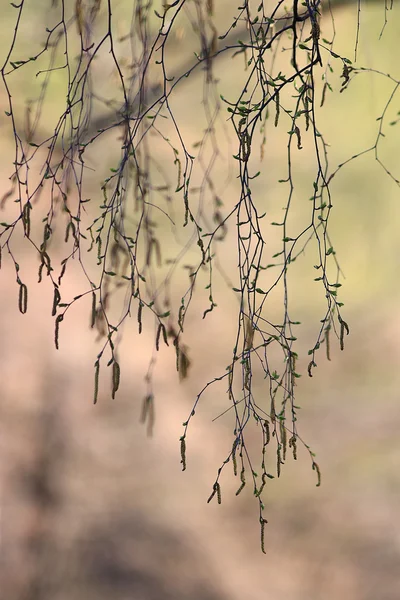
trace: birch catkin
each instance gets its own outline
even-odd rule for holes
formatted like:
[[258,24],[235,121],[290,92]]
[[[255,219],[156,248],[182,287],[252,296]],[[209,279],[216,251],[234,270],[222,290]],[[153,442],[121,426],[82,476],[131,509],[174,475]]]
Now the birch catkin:
[[112,399],[114,399],[120,383],[120,367],[118,362],[114,360],[113,364],[112,377]]
[[27,310],[28,290],[26,285],[22,283],[20,283],[19,292],[19,299],[18,303],[19,309],[22,314],[26,314]]
[[100,366],[100,362],[98,359],[95,363],[95,372],[94,391],[94,395],[93,404],[97,403],[99,387],[99,378]]

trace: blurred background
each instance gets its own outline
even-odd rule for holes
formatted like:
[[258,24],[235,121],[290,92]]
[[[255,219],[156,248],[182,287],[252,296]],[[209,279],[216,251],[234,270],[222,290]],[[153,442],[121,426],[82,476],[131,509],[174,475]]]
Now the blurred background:
[[[295,464],[290,455],[279,479],[269,481],[265,494],[266,512],[265,555],[261,554],[258,506],[249,486],[236,498],[237,481],[228,466],[222,480],[222,505],[207,502],[217,470],[232,446],[232,421],[229,416],[212,421],[229,403],[222,387],[205,396],[187,438],[187,470],[182,474],[178,439],[199,390],[229,364],[238,306],[222,282],[215,287],[218,307],[200,327],[198,316],[206,308],[200,299],[189,320],[187,337],[192,363],[189,379],[179,384],[173,352],[161,349],[154,373],[156,408],[153,436],[139,422],[154,338],[149,328],[139,338],[136,323],[125,328],[121,351],[122,386],[112,402],[108,380],[101,383],[98,405],[93,406],[93,364],[100,347],[88,325],[88,305],[74,307],[61,334],[59,351],[54,349],[54,324],[51,317],[52,287],[45,281],[37,285],[38,258],[21,238],[14,249],[29,290],[29,310],[24,316],[18,311],[18,289],[12,264],[5,257],[0,275],[0,597],[9,600],[233,600],[237,599],[306,600],[397,600],[400,596],[400,505],[399,302],[400,208],[398,187],[369,153],[350,163],[332,181],[333,208],[331,234],[344,276],[341,298],[351,331],[343,353],[333,341],[330,363],[321,355],[313,379],[307,377],[307,350],[315,340],[323,302],[312,286],[314,274],[301,266],[293,277],[293,313],[303,324],[299,334],[300,374],[296,403],[302,407],[299,431],[315,453],[323,474],[320,489],[304,449]],[[339,93],[341,68],[331,76],[335,94],[328,94],[317,121],[329,145],[332,168],[375,143],[380,118],[394,85],[376,73],[357,76],[346,91]],[[384,2],[362,3],[357,64],[400,78],[398,55],[400,12],[394,5],[380,40],[385,17]],[[271,132],[261,175],[252,188],[272,220],[284,204],[278,182],[285,174],[287,137],[283,128]],[[189,143],[196,144],[201,126],[192,110],[203,84],[200,75],[175,95],[175,111]],[[333,8],[336,28],[335,52],[353,59],[357,25],[357,2]],[[44,40],[43,20],[50,3],[40,0],[26,3],[19,48],[22,56]],[[293,214],[301,221],[310,192],[314,170],[312,143],[306,141],[296,164],[296,201]],[[400,133],[388,124],[400,109],[400,99],[394,99],[384,126],[380,155],[395,177],[399,178]],[[0,196],[8,190],[13,157],[13,137],[7,117],[0,115]],[[221,159],[213,169],[226,207],[236,203],[237,182],[226,179],[231,165]],[[91,153],[93,172],[92,192],[113,155],[112,134]],[[23,112],[27,97],[37,98],[36,82],[22,72],[12,83],[16,110]],[[63,101],[63,86],[55,74],[43,127],[51,132]],[[3,7],[0,55],[3,62],[15,27],[15,8]],[[238,86],[228,57],[219,64],[220,92],[230,99]],[[191,36],[183,27],[170,51],[171,66],[179,65]],[[218,0],[214,20],[219,31],[225,31],[234,12],[230,2]],[[234,235],[220,251],[227,274],[234,279]],[[114,19],[123,36],[127,0],[115,1]],[[82,282],[73,270],[62,289],[72,298]],[[0,87],[1,115],[7,108],[7,95]],[[109,75],[107,61],[95,67]],[[263,395],[262,379],[257,385]]]

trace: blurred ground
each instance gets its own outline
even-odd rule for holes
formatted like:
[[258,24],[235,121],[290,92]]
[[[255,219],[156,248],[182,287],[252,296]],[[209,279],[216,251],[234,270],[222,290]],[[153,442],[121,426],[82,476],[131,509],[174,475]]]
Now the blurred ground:
[[[121,390],[111,402],[108,379],[102,383],[98,406],[92,406],[93,365],[98,349],[88,325],[87,306],[78,307],[62,329],[60,351],[54,350],[50,286],[36,284],[38,260],[20,244],[20,263],[30,290],[28,314],[18,312],[15,274],[6,260],[0,274],[0,542],[0,597],[9,600],[187,600],[259,599],[268,600],[397,600],[400,595],[400,526],[398,522],[400,491],[398,426],[400,421],[399,384],[400,334],[398,260],[399,191],[370,157],[354,163],[331,183],[334,196],[333,238],[346,279],[342,294],[351,331],[343,354],[336,345],[329,363],[321,357],[314,378],[305,377],[307,355],[301,360],[297,402],[302,406],[300,429],[303,438],[313,447],[322,470],[322,487],[317,489],[306,453],[301,451],[296,465],[289,457],[279,481],[271,480],[266,496],[266,557],[260,552],[257,507],[249,489],[236,498],[237,483],[228,468],[222,482],[223,505],[206,504],[217,469],[232,445],[230,419],[212,420],[226,404],[225,396],[207,396],[193,423],[188,439],[188,470],[182,474],[178,438],[199,388],[228,365],[236,306],[220,289],[218,303],[221,307],[198,332],[194,312],[188,325],[193,369],[187,382],[179,385],[172,353],[161,350],[155,376],[156,422],[152,439],[138,422],[145,388],[144,377],[152,351],[152,331],[136,335],[136,323],[126,329],[123,345]],[[331,161],[339,163],[368,145],[376,118],[381,114],[388,92],[380,80],[368,77],[329,99],[319,121],[332,145]],[[397,56],[400,12],[393,11],[382,42],[377,41],[383,20],[383,6],[363,10],[359,62],[400,77]],[[299,271],[295,309],[304,326],[301,349],[306,351],[316,331],[320,305]],[[284,142],[270,159],[264,181],[267,209],[272,211],[284,150]],[[353,45],[356,17],[353,6],[335,16],[339,48]],[[11,136],[1,120],[1,193],[7,188],[10,169]],[[384,154],[398,170],[399,135],[394,129],[385,141]],[[190,89],[178,106],[192,141],[197,135],[187,110],[192,98]],[[299,168],[299,186],[308,177],[307,148]],[[70,276],[63,293],[73,295],[79,281]],[[231,252],[228,246],[225,257],[228,265]]]

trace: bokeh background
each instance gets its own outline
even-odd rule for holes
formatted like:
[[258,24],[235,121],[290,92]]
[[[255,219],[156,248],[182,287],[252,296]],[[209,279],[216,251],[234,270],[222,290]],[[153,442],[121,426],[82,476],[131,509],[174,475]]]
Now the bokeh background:
[[[147,328],[139,338],[135,326],[126,328],[121,354],[122,372],[121,389],[111,402],[108,381],[102,382],[98,405],[92,405],[93,365],[99,347],[88,325],[88,305],[75,308],[62,332],[60,351],[54,350],[51,285],[36,283],[39,260],[21,239],[15,247],[29,290],[29,310],[25,316],[18,313],[18,290],[11,262],[4,259],[0,279],[0,597],[9,600],[233,600],[237,599],[306,600],[397,600],[400,596],[400,495],[399,316],[400,190],[369,153],[346,166],[333,181],[332,239],[345,277],[341,294],[351,332],[343,352],[333,343],[331,363],[320,357],[314,378],[306,377],[307,351],[316,335],[322,303],[312,283],[313,273],[300,267],[293,280],[294,311],[302,324],[299,347],[302,354],[297,399],[301,409],[300,433],[316,453],[322,472],[322,486],[318,489],[306,452],[300,451],[297,464],[289,457],[279,479],[270,480],[266,494],[266,556],[260,552],[257,504],[248,488],[236,497],[237,482],[228,468],[222,482],[223,504],[206,503],[218,468],[232,445],[230,419],[213,420],[228,404],[222,388],[205,397],[188,436],[188,469],[182,474],[178,440],[197,393],[209,379],[223,372],[230,359],[237,305],[222,283],[216,287],[219,307],[200,328],[195,309],[188,324],[187,342],[193,359],[189,379],[179,384],[173,353],[162,350],[155,370],[156,419],[152,438],[139,422],[146,386],[144,379],[152,353],[153,332]],[[378,121],[392,88],[383,77],[369,73],[359,77],[340,95],[340,70],[331,76],[337,93],[329,95],[317,118],[330,146],[330,164],[338,164],[375,143]],[[399,77],[398,44],[400,37],[400,12],[394,5],[381,41],[380,34],[385,18],[384,2],[363,4],[357,64]],[[282,129],[271,132],[271,142],[255,192],[273,217],[282,205],[277,181],[285,171],[287,138]],[[189,143],[196,143],[202,125],[192,111],[203,83],[200,76],[176,95],[174,107]],[[353,57],[357,23],[357,3],[335,9],[336,53]],[[21,54],[40,40],[47,1],[26,2],[26,17],[21,24]],[[306,144],[296,163],[296,214],[301,221],[313,174],[312,144]],[[1,195],[8,189],[14,142],[7,117],[0,116],[0,155]],[[395,176],[400,178],[400,132],[386,124],[380,154]],[[14,81],[13,97],[22,114],[26,98],[37,96],[36,81],[27,75]],[[5,57],[14,28],[15,8],[2,6],[0,57]],[[46,115],[49,133],[62,103],[62,85],[55,76]],[[237,87],[229,59],[220,59],[221,92],[228,98]],[[227,166],[222,162],[214,167],[227,206],[235,202],[235,181],[225,184]],[[191,42],[190,33],[182,29],[170,51],[171,65],[179,64]],[[98,173],[114,155],[110,139],[90,157]],[[233,9],[230,2],[218,0],[215,16],[216,27],[224,31]],[[228,236],[227,247],[221,250],[227,272],[233,276],[236,259]],[[115,20],[123,35],[128,1],[115,2]],[[81,283],[73,273],[65,283],[64,293],[72,297]],[[7,108],[6,92],[0,87],[1,115]],[[400,100],[395,98],[391,110],[396,116]],[[107,61],[96,68],[107,70]]]

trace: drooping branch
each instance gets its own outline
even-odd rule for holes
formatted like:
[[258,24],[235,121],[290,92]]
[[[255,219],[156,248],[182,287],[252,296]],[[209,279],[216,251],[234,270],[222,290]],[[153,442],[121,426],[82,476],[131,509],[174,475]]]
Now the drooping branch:
[[[46,273],[54,287],[55,344],[58,349],[60,325],[69,309],[83,297],[91,298],[90,326],[96,330],[103,345],[95,363],[94,403],[99,397],[100,366],[109,358],[113,399],[120,385],[120,331],[127,318],[136,313],[140,335],[143,315],[153,318],[155,344],[148,372],[142,418],[152,429],[154,401],[152,374],[160,344],[175,347],[177,371],[181,380],[187,376],[190,360],[184,330],[195,291],[206,282],[208,301],[203,320],[216,306],[213,287],[218,248],[229,227],[236,237],[237,269],[229,291],[237,297],[237,335],[228,367],[200,390],[180,437],[182,466],[186,468],[186,439],[189,425],[205,392],[216,382],[224,382],[234,424],[232,448],[217,474],[211,497],[221,501],[220,476],[225,465],[231,461],[235,477],[240,476],[239,494],[249,480],[259,503],[262,547],[264,527],[262,493],[271,473],[271,462],[275,460],[277,477],[290,450],[297,459],[297,442],[306,445],[319,486],[321,473],[312,453],[299,435],[295,397],[297,377],[296,326],[301,325],[291,305],[292,287],[287,274],[293,263],[308,250],[315,258],[313,276],[326,300],[313,347],[308,352],[308,374],[311,378],[320,348],[324,343],[329,360],[330,336],[336,335],[343,351],[345,334],[350,333],[338,300],[340,271],[328,230],[331,209],[330,172],[327,144],[316,120],[329,82],[322,72],[324,85],[321,105],[316,84],[321,71],[329,72],[330,60],[338,60],[344,80],[341,91],[358,72],[349,59],[340,57],[319,33],[325,14],[348,5],[349,1],[293,0],[291,13],[284,12],[283,0],[278,0],[272,13],[260,4],[255,18],[246,0],[230,28],[219,37],[212,21],[212,0],[177,1],[165,6],[155,29],[148,18],[153,2],[135,1],[133,25],[128,36],[133,46],[130,64],[122,63],[115,51],[117,40],[109,0],[106,33],[94,43],[92,33],[95,14],[77,0],[74,16],[48,31],[48,47],[58,52],[71,33],[69,27],[77,25],[80,50],[77,61],[74,48],[65,52],[66,64],[57,68],[52,61],[47,73],[67,67],[68,84],[65,108],[52,135],[38,145],[34,137],[41,112],[41,100],[33,127],[28,123],[23,144],[14,117],[11,89],[6,86],[16,142],[13,183],[17,198],[10,221],[1,223],[0,238],[15,267],[21,314],[27,311],[28,292],[10,243],[14,230],[22,225],[24,236],[33,244],[40,255],[39,282]],[[268,142],[266,126],[277,127],[287,141],[283,166],[285,179],[279,179],[286,202],[278,222],[267,223],[264,201],[253,182],[260,174],[253,150],[261,146],[260,159]],[[190,151],[180,124],[181,109],[175,109],[169,97],[199,70],[204,72],[203,108],[207,126],[195,152]],[[225,108],[235,140],[235,170],[240,189],[225,211],[212,176],[221,145],[215,123],[224,126],[221,107]],[[109,131],[119,127],[120,155],[101,183],[102,198],[85,196],[86,168],[85,151]],[[198,10],[192,22],[201,46],[196,60],[186,60],[172,74],[166,64],[166,42],[184,5]],[[292,165],[308,139],[314,152],[307,225],[291,221],[296,176]],[[213,66],[222,56],[241,55],[246,59],[237,95],[231,102],[217,93]],[[106,50],[118,82],[113,89],[119,98],[102,100],[91,78],[94,59]],[[84,292],[70,300],[64,297],[63,277],[76,257],[88,282]],[[164,257],[161,248],[169,246],[157,232],[158,214],[185,233],[171,255]],[[67,253],[56,278],[51,243],[57,227],[64,226]],[[245,430],[250,423],[257,428],[262,442],[261,475],[259,480]],[[171,283],[178,265],[189,271],[189,284],[171,294]],[[48,152],[38,186],[31,178],[32,167],[41,147]],[[39,213],[45,211],[42,244],[30,224],[31,212]],[[275,288],[282,292],[281,312],[272,321],[269,312]],[[169,154],[176,178],[161,172],[168,159],[165,151],[159,164],[156,155],[160,142]],[[25,62],[7,60],[2,70],[3,82]],[[114,108],[107,115],[92,116],[93,100]],[[45,187],[51,192],[48,207],[35,201]],[[283,71],[277,72],[275,61],[279,49],[285,50]],[[97,254],[96,266],[87,267],[84,250]],[[259,395],[253,383],[262,375],[266,393]],[[181,262],[190,247],[195,251],[189,265]],[[200,186],[193,175],[195,160],[202,177]],[[162,84],[153,84],[156,68],[162,76]],[[393,79],[395,86],[385,112],[400,85]],[[270,441],[276,442],[276,457],[270,452]],[[62,157],[52,154],[58,146]]]
[[[284,30],[292,30],[295,24],[301,24],[317,15],[323,18],[325,12],[332,13],[352,5],[355,11],[359,10],[356,0],[333,0],[323,1],[319,0],[312,6],[307,2],[308,8],[296,15],[285,11],[281,0],[271,15],[271,21],[263,25],[250,29],[248,21],[243,23],[236,21],[225,34],[219,36],[216,48],[211,50],[212,42],[209,46],[209,53],[199,57],[195,63],[191,57],[180,65],[170,77],[173,89],[179,84],[184,84],[192,73],[206,67],[208,61],[218,60],[227,54],[233,53],[257,46],[259,40],[265,40],[268,35],[270,36],[270,46]],[[147,89],[147,105],[141,107],[143,111],[139,111],[139,92],[128,108],[124,106],[118,110],[95,116],[88,125],[86,136],[86,142],[93,138],[99,133],[123,125],[127,118],[141,119],[143,112],[148,112],[149,108],[157,105],[162,101],[163,93],[161,84],[157,83]],[[381,0],[366,0],[367,4],[381,3]]]

